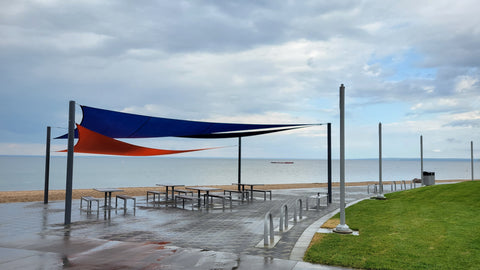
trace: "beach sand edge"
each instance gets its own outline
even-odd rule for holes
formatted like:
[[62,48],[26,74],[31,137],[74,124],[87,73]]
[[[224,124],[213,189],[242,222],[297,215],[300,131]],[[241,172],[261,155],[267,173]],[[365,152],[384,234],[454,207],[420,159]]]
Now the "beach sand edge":
[[[44,200],[44,190],[32,190],[30,191],[0,191],[0,203],[31,202],[39,202]],[[263,186],[256,187],[256,189],[266,189],[270,190],[285,189],[316,188],[326,188],[328,183],[290,183],[288,184],[266,184]],[[124,194],[132,196],[146,196],[146,192],[149,190],[155,190],[164,191],[165,187],[118,187],[119,189],[123,189],[124,191],[115,194]],[[90,196],[103,199],[104,193],[99,192],[92,189],[74,189],[72,192],[72,199],[79,199],[83,196]],[[54,201],[65,200],[65,190],[50,190],[48,196],[49,201]],[[362,182],[346,182],[346,186],[365,186],[379,183],[376,181],[366,181]],[[235,189],[237,185],[204,185],[224,189]],[[470,181],[468,180],[461,179],[459,180],[436,180],[436,182],[455,182]],[[339,182],[333,182],[332,187],[339,187]],[[392,181],[384,181],[384,185],[390,185]]]

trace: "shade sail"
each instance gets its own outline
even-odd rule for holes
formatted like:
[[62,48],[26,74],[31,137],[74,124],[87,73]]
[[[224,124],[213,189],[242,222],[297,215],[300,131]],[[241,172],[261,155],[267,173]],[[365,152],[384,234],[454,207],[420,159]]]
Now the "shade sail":
[[[134,156],[148,156],[165,155],[182,153],[213,149],[216,148],[209,148],[185,150],[170,150],[150,148],[135,145],[116,140],[93,131],[79,125],[76,126],[79,133],[79,139],[77,143],[74,147],[74,152],[83,153],[113,155]],[[62,150],[61,152],[67,152],[67,150]]]
[[[165,118],[146,116],[119,112],[85,106],[81,106],[83,114],[82,121],[80,125],[91,130],[112,138],[136,138],[169,137],[212,138],[226,138],[250,136],[275,132],[310,126],[317,124],[250,124],[224,123],[193,121]],[[68,138],[67,134],[56,138]],[[78,132],[75,136],[78,137]]]

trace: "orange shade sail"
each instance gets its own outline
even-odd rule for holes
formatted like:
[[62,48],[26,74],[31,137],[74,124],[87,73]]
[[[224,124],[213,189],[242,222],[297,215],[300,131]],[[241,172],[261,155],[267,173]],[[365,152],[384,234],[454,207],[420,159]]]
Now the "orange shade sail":
[[[170,150],[151,148],[144,147],[131,144],[117,140],[93,131],[79,125],[77,127],[79,134],[79,138],[77,143],[74,147],[74,152],[81,153],[101,154],[108,155],[137,156],[148,156],[165,155],[182,153],[206,150],[215,149],[220,147],[185,150]],[[62,150],[58,152],[67,152],[67,150]]]

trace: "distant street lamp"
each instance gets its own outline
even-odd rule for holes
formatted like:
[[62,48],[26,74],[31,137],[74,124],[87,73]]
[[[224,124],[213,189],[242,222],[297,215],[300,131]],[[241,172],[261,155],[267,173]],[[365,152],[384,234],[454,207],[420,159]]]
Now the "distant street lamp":
[[353,233],[352,231],[346,223],[345,220],[345,142],[344,129],[345,107],[344,96],[345,88],[343,84],[341,84],[340,89],[340,149],[340,224],[335,227],[334,232],[338,233],[347,234]]
[[385,199],[385,197],[383,193],[382,173],[382,125],[380,122],[378,126],[379,140],[379,195],[378,193],[376,199]]

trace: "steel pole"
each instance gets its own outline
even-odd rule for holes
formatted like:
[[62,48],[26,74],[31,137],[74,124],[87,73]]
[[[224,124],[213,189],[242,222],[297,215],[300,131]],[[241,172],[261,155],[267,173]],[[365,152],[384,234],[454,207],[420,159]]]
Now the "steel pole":
[[383,170],[382,163],[382,126],[381,121],[378,126],[379,144],[379,194],[377,195],[377,199],[385,199],[385,196],[383,195],[383,191],[382,172],[382,168]]
[[328,180],[328,203],[332,203],[332,150],[331,131],[331,123],[328,123],[327,126],[327,164]]
[[238,137],[238,191],[242,190],[241,189],[241,137]]
[[49,196],[49,180],[50,160],[50,151],[51,131],[51,127],[47,125],[47,131],[46,146],[45,165],[45,174],[44,193],[44,204],[48,204]]
[[345,108],[344,96],[345,88],[343,84],[341,84],[340,89],[340,224],[336,227],[334,231],[340,233],[350,233],[352,232],[346,223],[345,219],[345,206],[346,208],[345,201],[345,137],[344,132],[345,134],[344,128]]
[[423,170],[423,137],[421,134],[420,139],[420,152],[421,158],[420,156],[421,160],[421,182],[422,186],[424,185],[423,172],[424,168]]
[[473,149],[473,141],[471,141],[471,178],[473,182],[474,180],[474,164]]
[[73,166],[74,152],[74,147],[75,125],[75,101],[70,101],[69,106],[69,111],[68,134],[68,144],[67,161],[66,184],[65,207],[65,214],[64,225],[69,225],[71,222],[72,193]]

